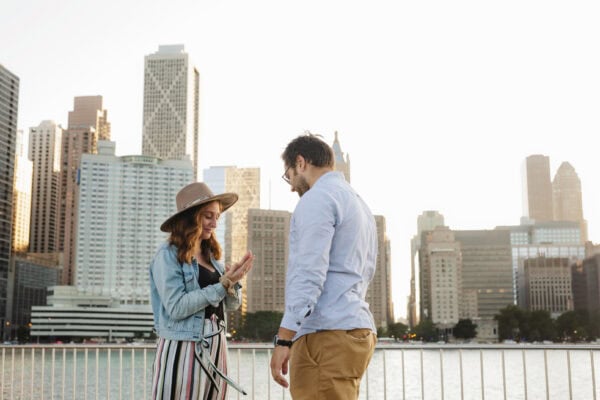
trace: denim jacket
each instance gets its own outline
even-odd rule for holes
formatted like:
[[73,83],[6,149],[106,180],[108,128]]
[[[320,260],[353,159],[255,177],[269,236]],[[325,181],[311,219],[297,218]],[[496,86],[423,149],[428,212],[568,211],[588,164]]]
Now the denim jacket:
[[[151,296],[151,300],[154,317],[154,327],[159,337],[172,340],[198,341],[202,339],[204,319],[205,320],[204,310],[209,305],[216,307],[224,300],[224,311],[237,309],[241,303],[241,285],[235,284],[235,296],[229,296],[221,283],[212,284],[201,289],[198,280],[199,268],[187,263],[180,264],[177,260],[177,250],[175,246],[164,243],[159,248],[149,267]],[[211,256],[211,263],[220,275],[224,274],[224,267]]]

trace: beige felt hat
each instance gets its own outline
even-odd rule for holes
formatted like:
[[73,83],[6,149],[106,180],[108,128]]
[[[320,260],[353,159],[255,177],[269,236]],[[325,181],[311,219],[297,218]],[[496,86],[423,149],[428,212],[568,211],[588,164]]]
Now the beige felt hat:
[[168,218],[160,227],[161,231],[166,232],[171,232],[171,226],[174,220],[182,213],[198,206],[214,201],[219,201],[222,206],[222,211],[225,211],[238,201],[238,195],[235,193],[226,193],[214,195],[208,186],[202,182],[195,182],[186,186],[179,191],[176,196],[176,200],[177,212]]

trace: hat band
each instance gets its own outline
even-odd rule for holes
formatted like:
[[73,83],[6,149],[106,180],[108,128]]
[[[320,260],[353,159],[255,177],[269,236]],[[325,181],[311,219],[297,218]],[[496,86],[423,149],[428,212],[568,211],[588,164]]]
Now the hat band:
[[194,200],[185,204],[181,209],[182,210],[186,209],[193,205],[197,203],[205,200],[209,198],[210,196],[209,197],[205,197],[197,199]]

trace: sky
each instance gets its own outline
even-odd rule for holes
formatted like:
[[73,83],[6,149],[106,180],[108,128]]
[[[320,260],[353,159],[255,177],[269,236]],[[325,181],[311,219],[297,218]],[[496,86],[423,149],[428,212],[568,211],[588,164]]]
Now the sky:
[[526,156],[539,153],[550,157],[552,178],[563,160],[572,163],[582,183],[584,216],[588,220],[590,240],[600,242],[600,159],[596,139],[600,128],[600,1],[381,1],[179,0],[138,2],[123,0],[3,0],[0,16],[0,63],[20,77],[19,128],[25,131],[50,118],[66,127],[74,96],[103,95],[118,155],[141,154],[144,56],[156,52],[159,45],[182,43],[200,72],[200,167],[231,165],[261,168],[261,207],[292,211],[298,199],[281,178],[283,167],[280,156],[288,141],[307,130],[321,135],[331,144],[337,130],[342,150],[351,157],[351,183],[377,215],[385,215],[391,247],[393,297],[396,317],[405,317],[410,275],[410,240],[416,233],[416,218],[425,210],[439,210],[450,229],[491,229],[499,225],[518,225],[523,214],[521,169]]

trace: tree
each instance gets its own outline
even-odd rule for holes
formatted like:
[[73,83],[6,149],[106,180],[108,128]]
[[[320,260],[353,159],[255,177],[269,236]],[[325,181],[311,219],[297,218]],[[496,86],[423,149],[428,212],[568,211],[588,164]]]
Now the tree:
[[418,339],[425,341],[430,342],[439,340],[439,333],[435,326],[431,320],[422,320],[414,327],[413,331]]
[[473,323],[471,319],[460,319],[453,329],[453,333],[454,337],[464,339],[471,339],[475,337],[477,333],[476,329],[477,325]]
[[526,335],[529,330],[529,319],[528,312],[514,305],[508,305],[508,306],[500,310],[499,314],[495,314],[494,318],[498,323],[499,340],[503,340],[510,339],[515,340],[519,340]]
[[388,332],[389,336],[395,339],[395,341],[401,340],[404,337],[408,330],[408,326],[402,323],[398,322],[397,323],[393,323],[389,325],[388,326]]
[[276,334],[280,325],[283,314],[281,312],[271,311],[259,311],[255,313],[247,313],[245,319],[240,335],[248,339],[270,342],[275,334]]
[[564,340],[576,342],[587,338],[587,315],[588,314],[574,311],[567,311],[559,316],[556,321],[556,327],[559,338]]
[[529,315],[529,331],[527,337],[527,339],[531,341],[554,340],[556,333],[555,327],[549,311],[545,310],[537,310],[535,311],[531,311]]

